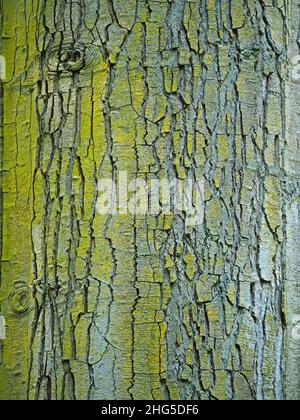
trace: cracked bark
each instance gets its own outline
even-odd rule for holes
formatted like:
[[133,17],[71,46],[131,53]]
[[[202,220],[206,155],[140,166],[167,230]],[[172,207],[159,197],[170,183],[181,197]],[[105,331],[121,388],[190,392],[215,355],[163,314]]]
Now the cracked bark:
[[[7,61],[7,79],[4,86],[3,225],[2,269],[0,308],[7,318],[8,338],[1,343],[0,376],[0,398],[27,399],[298,399],[300,394],[299,373],[299,344],[292,341],[292,318],[300,311],[299,272],[295,251],[299,246],[299,152],[297,119],[293,117],[294,106],[299,106],[299,92],[287,76],[287,60],[298,52],[299,0],[234,0],[227,2],[208,0],[112,0],[2,0],[3,31],[2,52]],[[118,181],[118,171],[127,171],[130,178],[206,178],[205,225],[188,229],[180,216],[138,217],[124,215],[105,217],[96,212],[98,179],[109,178]]]

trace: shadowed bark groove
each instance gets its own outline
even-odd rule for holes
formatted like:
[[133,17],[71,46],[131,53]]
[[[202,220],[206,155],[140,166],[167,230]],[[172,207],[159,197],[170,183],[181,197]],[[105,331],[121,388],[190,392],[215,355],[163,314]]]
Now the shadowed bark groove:
[[[299,0],[26,0],[2,1],[3,30],[2,51],[7,63],[7,76],[4,86],[3,226],[2,275],[0,294],[0,310],[7,318],[7,339],[0,344],[0,399],[220,399],[273,399],[299,398],[299,344],[292,340],[292,319],[300,312],[299,273],[295,252],[299,247],[299,129],[292,113],[300,101],[299,90],[289,79],[287,62],[298,53]],[[127,171],[129,178],[205,179],[205,218],[203,226],[189,227],[181,216],[102,216],[96,210],[98,181],[107,177],[119,182],[119,171]]]

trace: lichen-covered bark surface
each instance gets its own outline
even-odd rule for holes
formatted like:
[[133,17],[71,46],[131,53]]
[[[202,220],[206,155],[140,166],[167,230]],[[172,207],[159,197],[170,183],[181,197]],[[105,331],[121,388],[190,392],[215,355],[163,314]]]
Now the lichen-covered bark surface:
[[[300,311],[298,250],[300,243],[299,206],[299,184],[300,164],[297,120],[299,107],[299,88],[289,80],[287,64],[293,53],[298,54],[299,0],[2,0],[3,30],[2,49],[7,65],[4,88],[3,227],[2,274],[0,294],[0,310],[7,320],[7,338],[0,343],[0,399],[271,399],[299,398],[299,344],[292,339],[292,318]],[[130,178],[205,178],[205,220],[203,226],[187,227],[184,218],[177,216],[144,217],[128,215],[102,216],[96,210],[98,181],[105,177],[118,181],[119,171],[127,171]]]

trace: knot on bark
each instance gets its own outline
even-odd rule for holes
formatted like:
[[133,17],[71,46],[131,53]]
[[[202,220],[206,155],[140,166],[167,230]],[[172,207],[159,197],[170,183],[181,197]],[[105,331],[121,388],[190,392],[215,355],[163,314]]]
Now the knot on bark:
[[8,301],[11,308],[14,313],[18,314],[22,314],[26,313],[29,309],[31,300],[30,295],[30,291],[29,287],[27,283],[23,281],[17,281],[14,283],[14,287],[10,293],[8,297]]
[[98,51],[96,47],[90,44],[85,45],[81,43],[74,44],[69,44],[54,48],[50,53],[50,56],[48,62],[48,67],[51,72],[77,72],[85,68],[88,68],[94,64],[99,56]]

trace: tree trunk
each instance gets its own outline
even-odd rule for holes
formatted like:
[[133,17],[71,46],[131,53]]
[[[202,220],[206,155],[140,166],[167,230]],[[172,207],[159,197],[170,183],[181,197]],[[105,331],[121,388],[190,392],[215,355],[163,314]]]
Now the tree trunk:
[[[298,54],[299,0],[125,0],[2,0],[2,54],[6,60],[6,79],[3,86],[3,218],[0,311],[6,317],[7,335],[0,348],[0,399],[220,399],[300,399],[299,365],[300,359],[299,341],[295,341],[293,320],[300,312],[298,249],[300,245],[299,192],[300,159],[297,120],[300,98],[299,90],[289,76],[287,62]],[[205,179],[205,212],[203,225],[190,227],[180,215],[141,216],[128,214],[102,215],[97,211],[98,182],[106,177],[120,182],[120,171],[127,171],[129,179]]]

